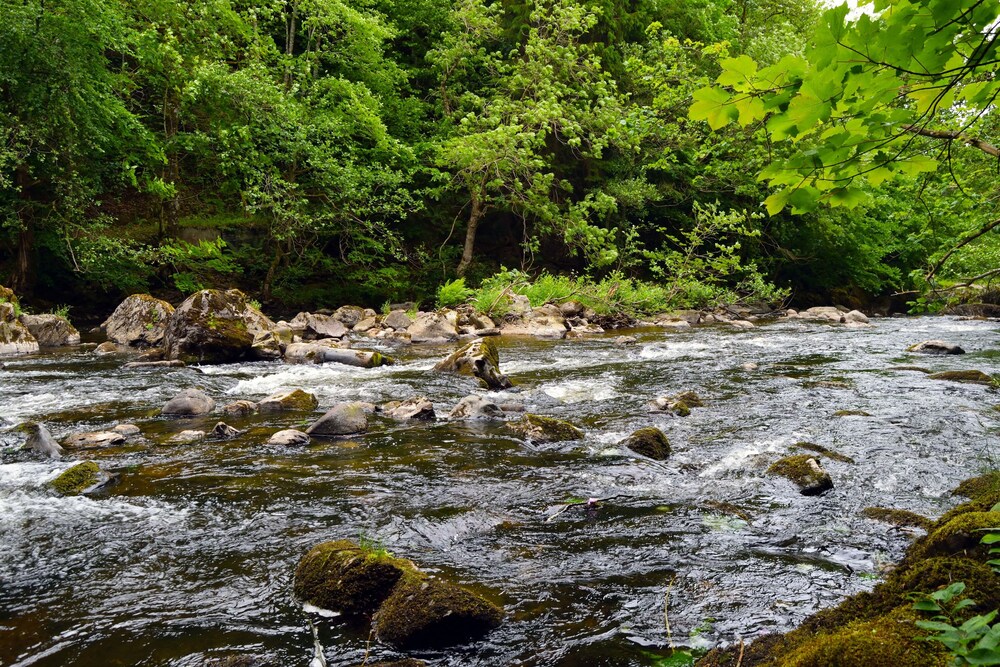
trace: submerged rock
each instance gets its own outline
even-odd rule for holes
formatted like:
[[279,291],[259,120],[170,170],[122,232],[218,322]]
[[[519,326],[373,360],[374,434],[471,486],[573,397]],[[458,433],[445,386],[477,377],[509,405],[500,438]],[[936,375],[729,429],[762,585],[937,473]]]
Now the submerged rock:
[[368,425],[367,411],[365,404],[358,402],[345,402],[336,404],[306,430],[307,434],[318,437],[350,435],[366,432]]
[[252,401],[246,400],[239,400],[222,407],[223,414],[236,417],[252,415],[258,413],[258,405]]
[[66,470],[53,480],[49,482],[50,486],[60,494],[65,496],[91,494],[102,490],[115,481],[116,477],[102,470],[95,462],[86,461],[77,464]]
[[57,459],[61,457],[64,453],[63,449],[54,439],[44,425],[33,422],[26,422],[20,426],[20,429],[27,434],[27,439],[25,443],[24,448],[46,457]]
[[438,580],[408,576],[402,578],[382,605],[375,618],[375,634],[380,639],[401,648],[432,648],[464,643],[481,637],[500,625],[503,618],[503,610],[483,597],[456,585]]
[[330,362],[365,368],[372,368],[394,364],[394,359],[377,351],[358,349],[345,349],[327,348],[320,353],[322,357],[317,356],[317,362]]
[[298,411],[310,412],[318,408],[319,402],[315,395],[299,389],[276,393],[262,400],[257,406],[258,410],[263,413]]
[[510,380],[499,371],[499,352],[496,342],[489,338],[481,338],[467,344],[434,366],[434,371],[451,372],[473,376],[479,379],[486,388],[493,390],[507,389],[513,386]]
[[56,347],[80,344],[81,337],[79,331],[64,317],[53,314],[46,314],[34,315],[24,314],[19,318],[41,347]]
[[126,443],[126,436],[116,431],[99,431],[74,434],[64,439],[63,444],[67,447],[72,449],[81,448],[98,448],[116,446]]
[[215,406],[215,401],[201,390],[195,389],[186,389],[166,403],[160,413],[166,416],[198,416],[211,413]]
[[207,436],[206,432],[201,430],[183,430],[168,439],[168,442],[174,444],[188,444],[204,440]]
[[618,444],[642,456],[657,460],[665,460],[670,456],[671,450],[669,442],[666,436],[660,429],[652,427],[638,429]]
[[791,446],[795,449],[799,449],[809,451],[820,455],[835,461],[844,462],[852,464],[856,462],[852,458],[817,444],[808,442],[799,442]]
[[704,403],[697,393],[690,391],[685,391],[675,395],[657,398],[650,402],[649,406],[651,411],[656,411],[669,412],[684,417],[690,414],[691,408],[698,407],[702,407]]
[[806,454],[785,457],[772,464],[768,469],[769,473],[787,478],[798,486],[802,495],[818,495],[833,488],[832,479],[815,458]]
[[927,378],[938,380],[988,385],[992,385],[994,381],[990,375],[978,370],[956,370],[952,371],[946,371],[931,373]]
[[241,435],[241,431],[223,422],[218,422],[211,432],[211,437],[222,440],[228,440],[237,438]]
[[517,421],[507,423],[506,428],[521,437],[535,444],[541,444],[577,440],[584,437],[583,431],[570,423],[566,421],[529,413]]
[[862,510],[861,514],[866,517],[875,520],[880,521],[901,527],[914,527],[921,528],[926,530],[933,524],[932,520],[912,512],[905,510],[876,507],[869,507]]
[[503,410],[495,403],[477,395],[470,395],[461,399],[457,405],[451,410],[448,416],[449,419],[464,419],[475,420],[479,419],[494,420],[501,420],[505,418]]
[[389,596],[393,588],[404,574],[417,572],[416,567],[408,560],[393,557],[383,549],[366,549],[345,540],[322,543],[310,549],[300,561],[295,571],[293,589],[299,599],[322,608],[350,615],[372,615]]
[[116,344],[110,341],[106,341],[99,344],[94,350],[94,354],[102,356],[117,354],[121,353],[122,351]]
[[948,355],[956,355],[965,354],[965,350],[959,346],[939,340],[926,340],[908,347],[906,351],[925,354]]
[[167,324],[176,309],[170,304],[146,294],[136,294],[126,298],[102,325],[111,343],[134,348],[162,347]]
[[133,424],[120,424],[113,427],[111,430],[127,438],[137,436],[141,434],[141,429],[137,426]]
[[434,421],[436,417],[433,405],[430,400],[425,397],[421,396],[400,401],[396,401],[385,403],[380,406],[380,411],[390,418],[403,421],[409,420],[428,421]]
[[268,444],[282,446],[301,446],[308,445],[311,441],[310,436],[306,433],[293,429],[286,429],[275,433],[268,439]]
[[161,360],[157,361],[136,361],[123,364],[122,368],[181,368],[186,367],[185,361],[177,360]]
[[233,289],[224,292],[219,290],[203,290],[192,295],[177,308],[170,318],[164,336],[164,347],[167,358],[179,359],[188,363],[227,363],[252,357],[252,346],[257,333],[273,329],[275,325],[258,310],[248,304],[245,295],[238,290]]

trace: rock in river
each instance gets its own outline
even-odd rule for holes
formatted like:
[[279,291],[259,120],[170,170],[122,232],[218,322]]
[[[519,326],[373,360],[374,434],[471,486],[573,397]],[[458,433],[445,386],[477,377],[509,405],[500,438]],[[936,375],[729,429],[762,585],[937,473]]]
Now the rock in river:
[[951,371],[944,371],[930,374],[927,378],[938,380],[944,380],[958,382],[989,385],[993,384],[993,379],[990,375],[978,370],[955,370]]
[[20,426],[20,429],[28,435],[23,449],[28,449],[47,457],[57,459],[61,457],[64,453],[63,449],[53,438],[44,425],[33,422],[26,422]]
[[40,347],[53,347],[77,345],[81,342],[80,334],[65,317],[53,314],[45,314],[33,315],[23,314],[20,319],[37,341]]
[[257,333],[273,329],[275,325],[255,308],[249,305],[243,292],[234,289],[223,292],[218,290],[203,290],[192,295],[179,306],[170,318],[164,337],[164,347],[167,358],[179,359],[188,363],[226,363],[252,357],[252,346]]
[[657,460],[665,460],[670,456],[671,450],[669,442],[666,436],[660,429],[652,427],[637,429],[627,438],[621,441],[619,445],[643,456]]
[[135,294],[126,298],[103,324],[109,341],[124,346],[139,348],[161,347],[163,340],[167,324],[174,312],[174,307],[170,304],[146,294]]
[[788,479],[797,485],[803,495],[818,495],[833,488],[833,483],[831,477],[820,465],[816,458],[804,454],[785,457],[777,461],[769,467],[768,472]]
[[326,436],[341,436],[362,433],[367,430],[368,420],[366,406],[359,402],[344,402],[335,405],[306,430],[309,435],[321,437]]
[[39,350],[38,342],[26,327],[18,319],[16,302],[0,301],[0,355],[17,355],[33,353]]
[[166,416],[198,416],[211,413],[215,406],[215,401],[199,389],[186,389],[166,403],[160,413]]
[[120,445],[126,443],[126,436],[116,431],[98,431],[96,432],[90,432],[74,434],[64,439],[63,444],[67,447],[72,449],[83,448],[100,448]]
[[316,396],[301,389],[276,393],[262,400],[257,407],[261,413],[296,411],[310,412],[318,408],[318,400]]
[[482,397],[475,395],[470,395],[461,399],[457,405],[452,409],[448,416],[449,419],[467,419],[474,420],[478,419],[497,420],[501,420],[505,418],[504,412],[499,405]]
[[907,351],[916,353],[942,355],[956,355],[965,354],[965,350],[957,345],[938,340],[926,340],[908,347]]
[[60,494],[66,496],[88,494],[102,490],[115,481],[116,476],[101,470],[94,461],[85,461],[71,467],[49,482],[50,486]]
[[507,389],[513,386],[510,380],[499,371],[499,354],[496,342],[490,338],[482,338],[473,341],[462,347],[448,357],[434,366],[434,371],[455,372],[461,374],[474,376],[480,380],[486,388],[493,390]]
[[399,401],[394,401],[383,404],[379,408],[382,413],[391,418],[402,421],[412,420],[425,421],[434,421],[436,417],[432,402],[425,397],[421,396]]
[[524,415],[519,421],[507,423],[506,428],[521,437],[535,444],[542,444],[582,439],[584,435],[583,431],[566,421],[529,413]]
[[211,432],[211,437],[215,439],[224,440],[230,440],[240,436],[241,435],[241,431],[223,422],[218,422]]
[[268,441],[269,445],[290,446],[301,446],[308,445],[311,440],[310,436],[306,433],[293,429],[287,429],[276,432],[272,435]]

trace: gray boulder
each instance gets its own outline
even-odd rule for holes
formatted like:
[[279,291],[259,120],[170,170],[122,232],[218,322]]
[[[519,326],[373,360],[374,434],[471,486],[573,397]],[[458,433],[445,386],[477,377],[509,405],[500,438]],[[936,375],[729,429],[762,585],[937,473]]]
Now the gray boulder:
[[924,354],[945,355],[954,355],[965,354],[965,350],[957,345],[938,340],[926,340],[908,347],[906,351]]
[[536,337],[561,339],[566,337],[569,328],[563,315],[557,307],[552,304],[533,309],[522,315],[520,319],[504,323],[501,327],[501,334],[506,335],[529,336]]
[[409,316],[404,310],[393,310],[386,315],[383,321],[383,325],[397,331],[405,331],[413,324],[413,320]]
[[492,339],[487,338],[475,340],[467,344],[445,359],[434,366],[435,371],[451,372],[473,376],[479,379],[486,388],[494,390],[505,389],[513,386],[510,380],[499,371],[499,353],[497,343]]
[[340,347],[341,343],[335,339],[324,339],[324,340],[313,342],[294,342],[286,346],[284,353],[284,360],[288,363],[302,364],[323,363],[325,359],[326,350],[336,349]]
[[28,329],[17,317],[18,307],[15,302],[5,301],[0,301],[0,355],[20,355],[38,352],[40,345]]
[[430,400],[425,397],[421,396],[399,401],[395,401],[386,403],[380,406],[380,411],[390,418],[402,421],[412,420],[425,421],[432,421],[436,419],[434,408]]
[[207,437],[206,432],[201,430],[185,430],[176,434],[167,440],[168,442],[174,444],[188,444],[203,440]]
[[346,328],[351,329],[359,322],[369,316],[364,308],[350,305],[340,306],[333,314],[332,317],[342,323]]
[[55,459],[59,458],[64,454],[64,450],[54,439],[44,425],[33,422],[27,422],[19,428],[28,435],[23,449],[30,450],[40,455]]
[[357,402],[345,402],[336,404],[306,430],[307,434],[319,437],[331,437],[364,433],[368,428],[368,418],[365,404]]
[[301,312],[288,324],[292,329],[301,330],[303,340],[314,340],[332,338],[339,339],[344,337],[348,332],[348,327],[341,321],[333,316]]
[[126,298],[102,325],[110,341],[119,345],[138,348],[161,347],[168,322],[176,309],[170,304],[146,294],[135,294]]
[[201,390],[195,389],[186,389],[166,403],[160,413],[166,416],[198,416],[211,413],[215,406],[215,401]]
[[441,312],[419,313],[414,323],[407,328],[412,343],[443,343],[458,339],[458,331],[457,314],[449,309]]
[[301,446],[308,445],[311,440],[310,436],[304,432],[292,429],[287,429],[274,433],[269,439],[268,444],[272,445],[287,446]]
[[274,324],[259,311],[248,304],[245,295],[238,290],[203,290],[191,296],[175,310],[169,321],[164,337],[164,348],[167,358],[183,360],[188,363],[226,363],[253,357],[253,344],[256,334],[273,329]]
[[223,422],[218,422],[213,428],[210,435],[213,439],[228,440],[238,437],[241,433],[241,431]]
[[336,363],[365,368],[372,368],[387,365],[391,365],[395,362],[392,358],[377,351],[357,349],[342,349],[328,348],[317,354],[317,363],[324,362]]
[[78,345],[81,339],[80,334],[65,317],[53,314],[30,315],[24,314],[19,318],[41,347],[56,347],[74,345]]
[[112,428],[111,430],[127,438],[134,437],[141,434],[141,429],[137,426],[133,424],[119,424]]
[[451,411],[448,415],[448,419],[462,420],[502,420],[505,416],[503,410],[495,403],[477,395],[470,395],[461,399]]
[[246,416],[258,413],[258,407],[256,403],[246,400],[238,400],[223,407],[223,414],[230,416]]
[[75,434],[69,436],[63,440],[63,444],[68,448],[72,449],[85,448],[99,448],[117,446],[126,443],[126,436],[116,431],[98,431]]

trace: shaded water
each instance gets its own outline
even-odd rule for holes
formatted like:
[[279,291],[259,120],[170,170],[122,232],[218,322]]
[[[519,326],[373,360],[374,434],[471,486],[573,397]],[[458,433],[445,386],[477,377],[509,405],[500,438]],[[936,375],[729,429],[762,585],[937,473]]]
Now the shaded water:
[[[285,449],[264,444],[278,428],[300,427],[315,417],[269,415],[228,421],[248,433],[236,441],[181,445],[159,444],[175,431],[214,426],[216,418],[168,421],[155,416],[161,404],[185,387],[201,386],[221,404],[297,386],[317,394],[322,409],[339,400],[383,401],[427,394],[442,415],[463,396],[479,391],[471,379],[433,373],[430,367],[456,346],[401,348],[399,365],[378,369],[257,363],[200,368],[122,370],[121,360],[96,357],[83,349],[8,360],[0,371],[0,416],[10,422],[43,420],[56,437],[126,422],[139,424],[149,442],[82,453],[123,474],[121,483],[99,498],[55,498],[44,486],[71,462],[25,462],[0,465],[0,665],[202,665],[208,657],[254,654],[279,665],[307,665],[313,647],[307,619],[315,619],[330,665],[360,664],[368,647],[368,634],[307,613],[291,594],[291,575],[300,556],[318,541],[362,536],[506,604],[508,622],[483,641],[439,653],[419,654],[433,665],[650,665],[674,646],[702,648],[788,629],[816,610],[875,584],[880,569],[900,557],[913,534],[858,516],[873,504],[936,516],[954,503],[947,491],[982,468],[995,451],[1000,396],[990,387],[940,382],[893,365],[1000,372],[996,323],[939,318],[880,320],[866,330],[786,321],[743,332],[726,328],[635,332],[640,344],[619,348],[610,336],[568,341],[502,340],[501,367],[519,386],[497,400],[575,422],[588,433],[583,441],[536,447],[506,436],[498,426],[466,422],[407,425],[379,420],[364,437]],[[856,464],[824,460],[837,488],[822,497],[803,497],[787,481],[766,475],[766,466],[806,439],[850,456]],[[630,455],[615,444],[633,430],[650,424],[666,431],[675,452],[668,462],[655,462]],[[685,419],[646,412],[647,400],[692,388],[707,402]],[[972,352],[960,358],[907,355],[905,346],[929,338],[943,338]],[[606,498],[594,508],[564,505],[569,498]],[[370,661],[397,656],[375,641]],[[0,429],[0,445],[19,445],[20,435]],[[863,410],[872,416],[833,416],[839,410]]]

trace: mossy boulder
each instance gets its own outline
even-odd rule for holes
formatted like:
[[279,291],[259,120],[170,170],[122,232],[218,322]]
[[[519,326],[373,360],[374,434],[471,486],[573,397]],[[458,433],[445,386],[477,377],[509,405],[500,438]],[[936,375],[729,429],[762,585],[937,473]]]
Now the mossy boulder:
[[135,348],[152,348],[161,346],[168,322],[176,309],[170,304],[147,294],[135,294],[126,298],[102,325],[110,341],[119,345]]
[[49,482],[50,486],[61,495],[67,496],[87,494],[96,492],[104,488],[114,480],[114,476],[100,469],[97,463],[90,461],[84,461],[71,467]]
[[375,633],[378,638],[401,648],[425,648],[446,646],[478,639],[499,625],[503,617],[503,610],[488,600],[460,586],[437,580],[414,577],[402,578],[379,610],[375,620]]
[[499,371],[499,351],[495,340],[488,338],[480,338],[467,344],[434,366],[434,371],[453,372],[478,378],[485,388],[493,390],[506,389],[512,387],[511,381]]
[[399,580],[406,575],[417,577],[419,572],[412,562],[392,556],[382,550],[364,549],[346,539],[322,543],[312,548],[300,561],[295,571],[293,589],[296,596],[304,601],[322,608],[354,616],[373,614],[389,596]]
[[618,444],[638,454],[657,460],[665,460],[671,455],[671,448],[667,437],[660,429],[653,427],[639,428]]
[[793,448],[808,451],[836,461],[854,464],[854,459],[818,444],[807,442],[794,443]]
[[65,317],[54,314],[47,314],[31,315],[25,314],[20,316],[20,321],[24,324],[41,347],[55,347],[77,345],[81,342],[80,332]]
[[833,417],[845,417],[852,416],[867,417],[871,417],[872,415],[866,411],[860,410],[840,410],[833,413]]
[[993,379],[990,375],[978,370],[955,370],[953,371],[945,371],[933,373],[927,376],[931,379],[966,383],[990,385],[993,384]]
[[1000,579],[987,564],[972,559],[960,557],[935,557],[921,561],[893,576],[893,584],[901,591],[907,592],[914,591],[931,593],[944,588],[958,581],[964,582],[966,586],[963,596],[974,601],[977,605],[969,608],[969,614],[978,613],[986,613],[1000,607]]
[[0,356],[28,354],[38,352],[40,345],[28,329],[18,318],[19,307],[14,302],[0,301]]
[[264,413],[296,411],[305,412],[310,412],[317,409],[319,403],[315,395],[299,389],[276,393],[264,399],[257,404],[259,412]]
[[985,559],[989,547],[979,544],[985,529],[1000,528],[1000,512],[984,512],[970,511],[958,515],[944,523],[937,522],[930,533],[914,545],[907,557],[911,561],[935,557],[962,554]]
[[772,464],[768,469],[769,473],[787,478],[798,486],[800,491],[804,495],[818,495],[833,488],[833,483],[831,477],[820,465],[816,458],[806,454],[787,456]]
[[690,415],[692,408],[703,407],[704,403],[700,396],[694,391],[685,391],[674,395],[656,398],[649,404],[652,411],[670,412],[678,416],[685,417]]
[[534,414],[528,413],[519,420],[507,423],[506,428],[518,436],[537,444],[542,444],[582,439],[584,435],[582,430],[566,421]]
[[940,644],[924,641],[927,632],[917,627],[914,622],[921,619],[912,610],[901,608],[874,620],[856,621],[830,634],[821,634],[803,643],[784,657],[780,663],[783,667],[897,667],[945,667],[951,663],[951,659]]
[[13,290],[2,285],[0,285],[0,303],[9,303],[15,305],[19,305],[18,298]]
[[256,334],[273,329],[275,325],[255,308],[249,305],[244,294],[237,289],[224,291],[216,290],[203,290],[192,295],[179,306],[171,316],[164,334],[164,348],[167,358],[181,360],[187,363],[227,363],[253,357],[252,348]]
[[975,500],[984,499],[994,504],[1000,501],[1000,471],[992,471],[980,476],[967,479],[961,482],[952,492],[952,494],[966,497]]

